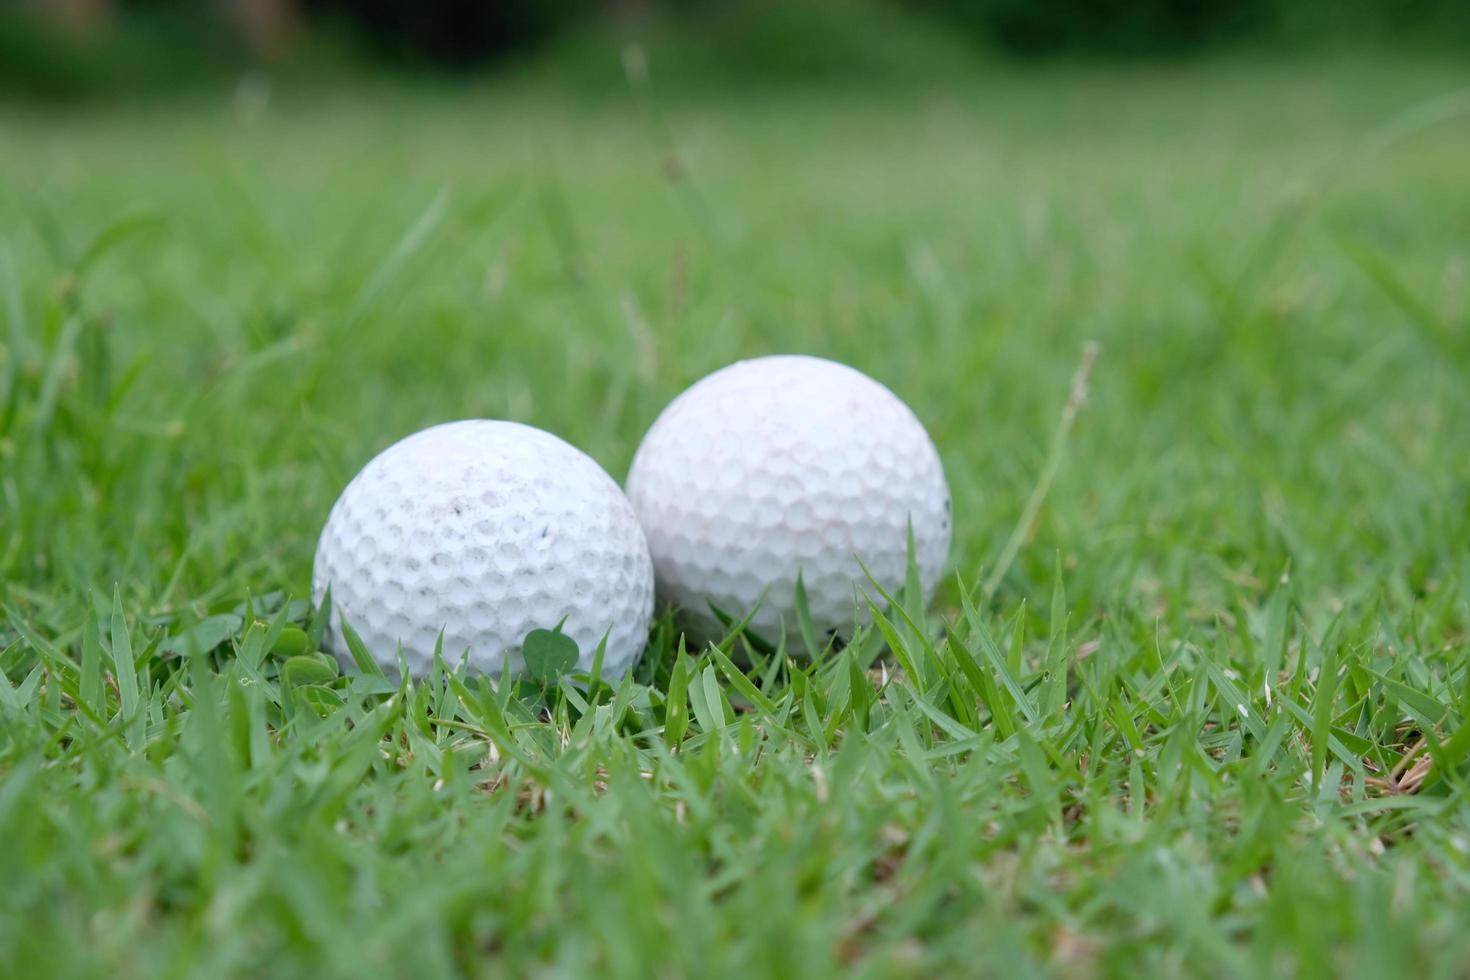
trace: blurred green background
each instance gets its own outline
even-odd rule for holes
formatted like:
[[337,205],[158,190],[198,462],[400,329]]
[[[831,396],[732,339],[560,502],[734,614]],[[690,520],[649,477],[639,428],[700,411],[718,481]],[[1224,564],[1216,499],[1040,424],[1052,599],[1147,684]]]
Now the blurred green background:
[[361,0],[5,0],[0,3],[0,93],[56,98],[149,94],[231,79],[245,68],[264,65],[285,76],[392,68],[453,73],[512,68],[549,49],[563,49],[563,67],[606,48],[607,34],[623,35],[680,49],[678,64],[756,84],[847,75],[881,79],[923,68],[932,72],[940,48],[952,59],[1125,58],[1176,57],[1241,46],[1295,50],[1386,44],[1460,53],[1470,51],[1470,4],[1457,0],[866,0],[431,0],[420,3]]

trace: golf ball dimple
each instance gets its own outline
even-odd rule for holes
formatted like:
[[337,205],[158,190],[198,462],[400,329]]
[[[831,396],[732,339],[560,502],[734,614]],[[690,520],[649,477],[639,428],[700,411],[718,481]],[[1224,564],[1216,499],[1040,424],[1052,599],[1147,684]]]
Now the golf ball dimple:
[[627,481],[628,494],[649,541],[660,600],[678,606],[692,631],[704,638],[721,632],[709,604],[738,619],[760,604],[750,626],[768,639],[793,626],[795,586],[800,574],[815,629],[844,635],[865,616],[861,596],[874,593],[863,568],[888,591],[901,587],[906,574],[908,531],[912,525],[916,562],[926,601],[931,597],[947,562],[951,533],[950,497],[940,458],[925,429],[906,405],[884,386],[851,367],[808,356],[773,356],[735,363],[699,381],[673,401],[656,420],[637,451]]
[[520,644],[531,629],[560,627],[578,643],[581,668],[588,668],[606,633],[603,675],[618,678],[635,662],[646,643],[654,596],[653,572],[645,537],[622,490],[595,461],[550,433],[512,422],[475,420],[441,424],[407,437],[379,454],[351,481],[331,511],[318,543],[313,572],[313,599],[320,604],[330,584],[332,605],[327,646],[343,662],[351,659],[339,624],[344,616],[379,663],[395,671],[399,643],[412,675],[427,673],[442,629],[444,658],[454,665],[467,650],[470,665],[497,676],[508,659],[513,671],[521,671]]

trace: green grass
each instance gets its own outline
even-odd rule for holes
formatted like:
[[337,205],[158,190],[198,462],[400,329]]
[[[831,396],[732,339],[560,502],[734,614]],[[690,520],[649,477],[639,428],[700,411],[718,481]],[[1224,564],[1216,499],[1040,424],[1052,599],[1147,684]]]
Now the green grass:
[[[1470,969],[1470,423],[1470,72],[1418,61],[1353,60],[1299,64],[1230,61],[1176,68],[990,70],[928,90],[682,93],[672,84],[565,97],[546,79],[459,91],[399,88],[50,112],[0,110],[0,974],[11,975],[831,975],[1465,975]],[[557,431],[621,476],[646,425],[683,385],[735,358],[775,351],[818,352],[871,372],[910,402],[941,448],[954,495],[956,573],[934,604],[813,663],[796,635],[793,660],[679,648],[665,619],[632,683],[515,690],[442,674],[400,689],[369,675],[325,683],[300,652],[314,539],[337,492],[369,456],[416,427],[464,416],[510,417]],[[1099,345],[1085,405],[1054,440],[1088,343]]]

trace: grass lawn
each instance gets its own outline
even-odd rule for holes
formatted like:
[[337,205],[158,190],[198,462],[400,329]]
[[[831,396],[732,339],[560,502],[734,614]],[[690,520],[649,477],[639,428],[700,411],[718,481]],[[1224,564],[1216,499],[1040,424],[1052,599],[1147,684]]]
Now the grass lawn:
[[[184,98],[160,107],[0,108],[0,974],[115,976],[551,974],[646,977],[1005,974],[1466,976],[1470,951],[1470,70],[1420,61],[1355,59],[1304,63],[1228,60],[1187,67],[995,69],[929,86],[734,91],[571,87],[536,81]],[[545,427],[586,449],[621,480],[643,429],[684,385],[733,359],[781,350],[822,354],[867,370],[909,401],[941,449],[955,501],[954,576],[933,605],[813,662],[800,635],[786,641],[793,659],[678,649],[666,616],[632,680],[616,689],[504,690],[441,675],[390,694],[382,678],[279,676],[286,625],[304,626],[314,540],[337,493],[371,455],[417,427],[464,416],[505,417]],[[1095,342],[1086,402],[1072,379]]]

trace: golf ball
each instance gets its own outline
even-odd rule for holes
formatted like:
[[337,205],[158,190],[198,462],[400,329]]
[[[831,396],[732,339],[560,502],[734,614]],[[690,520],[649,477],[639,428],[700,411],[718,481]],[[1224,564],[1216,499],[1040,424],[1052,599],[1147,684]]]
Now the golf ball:
[[470,665],[496,675],[507,661],[520,672],[522,639],[533,629],[558,627],[578,644],[581,668],[589,668],[605,633],[604,675],[616,679],[635,662],[646,642],[655,590],[645,537],[622,490],[593,459],[549,433],[513,422],[473,420],[438,425],[400,440],[368,463],[339,497],[321,534],[314,563],[313,596],[319,604],[331,585],[330,649],[341,661],[350,658],[339,623],[345,618],[381,665],[395,671],[400,642],[411,674],[427,673],[441,629],[444,656],[452,665],[467,651]]
[[704,639],[721,631],[709,604],[738,619],[760,604],[749,627],[773,640],[782,624],[793,628],[795,585],[800,574],[814,628],[847,636],[854,622],[866,618],[861,596],[873,593],[863,567],[888,591],[902,586],[906,574],[908,528],[912,525],[916,562],[927,602],[946,564],[951,532],[950,497],[940,458],[924,427],[906,405],[884,386],[851,367],[809,356],[772,356],[736,363],[702,379],[674,400],[655,421],[636,453],[627,482],[629,497],[649,539],[660,600],[678,606],[692,632]]

